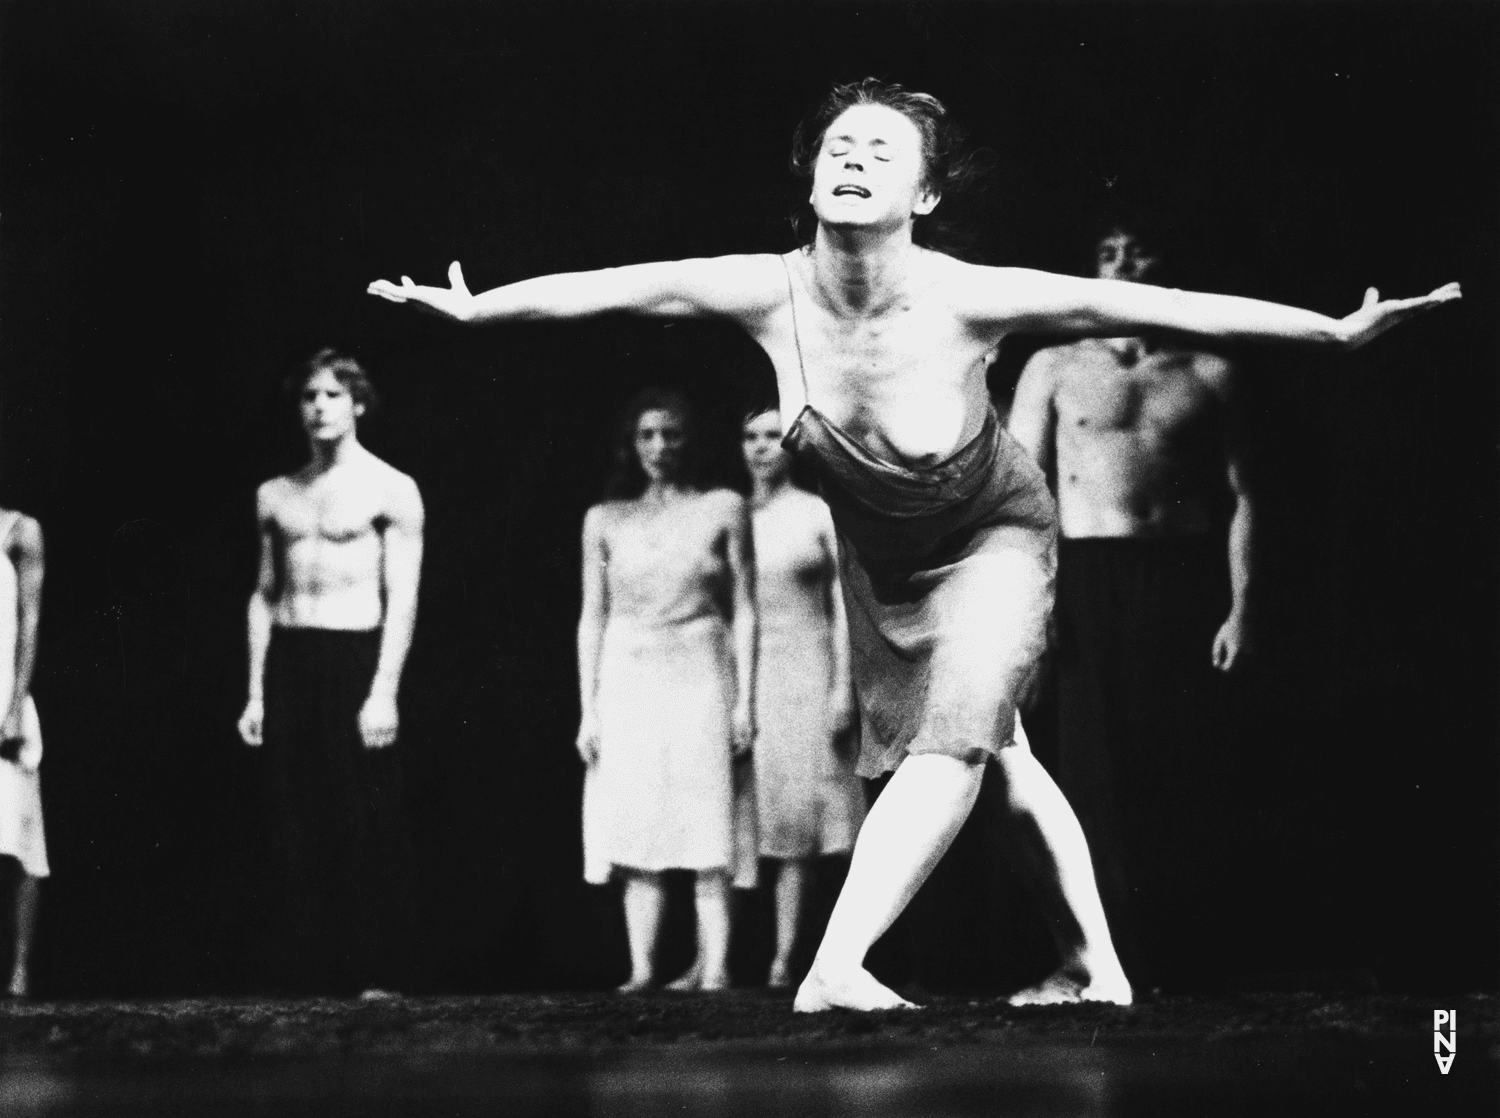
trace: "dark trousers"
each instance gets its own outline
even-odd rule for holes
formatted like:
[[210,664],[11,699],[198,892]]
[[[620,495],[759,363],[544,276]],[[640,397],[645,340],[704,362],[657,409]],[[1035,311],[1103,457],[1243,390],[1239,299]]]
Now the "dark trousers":
[[1131,979],[1139,987],[1192,988],[1201,986],[1225,952],[1222,921],[1236,886],[1226,826],[1238,753],[1227,715],[1226,680],[1211,666],[1212,643],[1230,608],[1226,545],[1222,539],[1203,536],[1184,539],[1064,539],[1060,547],[1057,603],[1056,694],[1059,718],[1054,774],[1084,828],[1116,945]]
[[368,695],[378,656],[380,633],[276,628],[273,632],[265,669],[264,769],[274,888],[270,908],[272,954],[271,988],[288,993],[350,994],[370,987],[405,988],[410,980],[414,869],[403,794],[399,744],[375,751],[362,745],[357,716]]

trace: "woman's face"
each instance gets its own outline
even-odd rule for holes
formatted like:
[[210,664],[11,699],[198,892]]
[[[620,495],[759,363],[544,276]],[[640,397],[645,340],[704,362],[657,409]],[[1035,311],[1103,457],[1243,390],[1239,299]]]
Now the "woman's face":
[[782,447],[782,436],[779,411],[773,409],[754,416],[745,421],[742,428],[742,452],[746,466],[752,478],[762,481],[776,481],[786,474],[790,465],[790,456]]
[[686,428],[682,418],[677,412],[667,409],[650,409],[641,413],[636,424],[634,446],[639,462],[649,481],[654,483],[674,480],[681,471],[686,440]]
[[924,184],[925,172],[920,131],[904,114],[880,104],[858,104],[845,111],[826,130],[815,167],[811,203],[821,222],[832,227],[886,227],[910,222],[915,217],[931,212],[939,198]]

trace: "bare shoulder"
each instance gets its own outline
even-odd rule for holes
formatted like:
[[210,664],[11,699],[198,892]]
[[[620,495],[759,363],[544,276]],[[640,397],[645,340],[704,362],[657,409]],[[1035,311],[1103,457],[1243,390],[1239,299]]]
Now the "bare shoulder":
[[584,536],[603,538],[629,517],[635,501],[613,499],[602,501],[589,507],[585,513],[583,523]]
[[836,547],[837,532],[828,506],[822,498],[815,494],[802,490],[796,490],[799,519],[806,525],[809,532],[818,537],[825,540],[831,549]]
[[831,515],[825,502],[819,496],[799,488],[791,487],[786,498],[788,507],[800,520],[804,520],[818,527],[832,524]]
[[32,554],[39,553],[43,545],[43,533],[39,521],[27,514],[13,510],[3,510],[16,512],[6,542],[6,547],[14,554]]
[[266,480],[257,489],[256,496],[257,516],[263,520],[274,517],[299,486],[295,475],[282,475]]
[[1020,376],[1030,379],[1036,387],[1045,387],[1053,385],[1072,368],[1076,367],[1083,356],[1082,348],[1085,342],[1069,342],[1040,348],[1028,359]]
[[1196,351],[1191,356],[1191,368],[1194,375],[1219,396],[1228,397],[1233,393],[1239,380],[1237,368],[1233,362],[1218,354],[1205,351]]
[[683,261],[679,265],[713,310],[734,318],[754,320],[768,315],[785,305],[788,293],[785,269],[780,258],[772,253],[757,254],[737,254]]
[[738,523],[747,516],[748,503],[745,497],[736,491],[725,488],[716,488],[705,491],[700,495],[699,500],[713,515],[726,521]]
[[361,480],[376,496],[382,513],[394,521],[420,526],[424,513],[420,489],[412,477],[373,455],[369,455],[362,464]]

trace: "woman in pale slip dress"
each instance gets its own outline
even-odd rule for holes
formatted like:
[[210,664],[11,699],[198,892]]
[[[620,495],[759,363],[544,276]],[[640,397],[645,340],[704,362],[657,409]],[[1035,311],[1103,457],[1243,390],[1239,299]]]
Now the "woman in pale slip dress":
[[14,918],[14,950],[7,994],[20,999],[30,994],[29,964],[34,938],[40,879],[50,876],[43,826],[39,771],[42,754],[40,727],[30,689],[36,650],[44,566],[42,529],[34,519],[14,510],[0,510],[0,548],[5,558],[0,564],[0,713],[0,740],[0,856],[14,863]]
[[821,500],[791,483],[791,457],[783,447],[781,418],[776,407],[749,413],[742,426],[742,453],[750,477],[759,639],[757,652],[755,778],[760,855],[777,863],[775,891],[776,948],[767,983],[774,988],[791,985],[791,958],[801,933],[806,899],[816,856],[851,851],[866,809],[864,788],[854,768],[857,746],[846,621],[838,579],[836,534],[828,509]]
[[625,992],[656,984],[655,954],[665,901],[664,870],[694,870],[698,944],[695,984],[709,990],[727,987],[730,884],[754,885],[754,845],[735,842],[735,761],[747,753],[753,737],[754,611],[749,517],[744,499],[728,489],[701,491],[693,484],[694,421],[686,400],[676,393],[647,389],[627,405],[617,440],[615,472],[604,501],[588,510],[583,528],[583,602],[578,634],[582,718],[576,746],[587,767],[583,806],[585,879],[595,884],[620,877],[632,967]]

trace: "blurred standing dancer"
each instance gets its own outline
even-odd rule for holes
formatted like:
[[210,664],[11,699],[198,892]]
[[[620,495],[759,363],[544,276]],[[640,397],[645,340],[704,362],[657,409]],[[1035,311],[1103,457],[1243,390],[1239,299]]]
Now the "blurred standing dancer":
[[781,413],[773,408],[748,415],[742,426],[742,451],[751,480],[759,639],[757,661],[755,776],[760,855],[778,862],[775,890],[776,948],[768,979],[770,987],[787,987],[816,855],[849,852],[866,813],[865,794],[849,750],[854,714],[846,617],[838,576],[836,533],[826,505],[790,482],[791,456],[782,446]]
[[[1009,429],[1055,482],[1060,530],[1057,611],[1058,782],[1077,813],[1090,842],[1107,910],[1128,969],[1136,980],[1173,985],[1198,977],[1224,937],[1198,925],[1215,906],[1203,896],[1225,872],[1214,841],[1225,792],[1210,777],[1227,748],[1221,677],[1238,663],[1245,644],[1254,516],[1235,408],[1237,371],[1229,362],[1178,337],[1090,338],[1038,351],[1021,374]],[[1117,224],[1097,244],[1097,278],[1138,283],[1161,282],[1162,250],[1133,225]],[[1220,506],[1232,505],[1226,544]]]
[[0,855],[15,863],[16,880],[13,897],[14,949],[7,994],[21,999],[30,995],[30,968],[39,900],[39,881],[50,874],[44,834],[39,772],[43,749],[38,716],[30,690],[36,654],[44,570],[43,532],[37,521],[15,510],[0,510],[0,547],[5,558],[0,564],[0,712],[0,826]]
[[371,454],[357,439],[357,422],[376,402],[364,368],[348,356],[324,348],[289,380],[310,448],[310,462],[298,472],[263,483],[256,497],[261,544],[260,577],[249,603],[250,695],[238,728],[246,744],[263,748],[271,832],[277,874],[278,985],[286,991],[383,994],[409,981],[414,884],[401,778],[397,694],[414,627],[423,542],[423,506],[416,482]]
[[678,393],[647,388],[626,405],[616,440],[615,467],[604,501],[587,511],[583,531],[583,605],[577,634],[582,716],[576,746],[587,767],[583,806],[585,879],[597,885],[621,877],[632,973],[621,991],[641,990],[656,984],[655,954],[666,898],[663,870],[694,870],[698,960],[676,988],[722,989],[729,986],[730,884],[754,887],[753,825],[743,827],[737,849],[735,830],[735,769],[752,744],[756,629],[750,532],[744,499],[730,490],[699,491],[695,483],[696,428],[688,401]]
[[1063,965],[1024,1000],[1129,1002],[1131,992],[1112,946],[1082,831],[1065,799],[1025,744],[1014,714],[1045,643],[1055,552],[1055,510],[1039,467],[998,426],[984,381],[985,354],[1012,331],[1111,336],[1158,329],[1356,346],[1429,306],[1459,297],[1455,286],[1419,299],[1379,302],[1371,291],[1361,309],[1342,320],[1260,301],[965,263],[918,243],[945,190],[961,185],[972,166],[962,158],[957,129],[937,99],[869,78],[834,90],[796,132],[792,166],[809,179],[816,222],[811,245],[783,256],[751,255],[664,262],[534,278],[472,295],[455,263],[446,288],[376,280],[369,292],[467,322],[567,319],[620,310],[662,317],[721,318],[744,329],[768,354],[777,372],[786,446],[816,469],[839,535],[840,572],[851,630],[852,670],[862,713],[861,773],[896,772],[868,815],[812,971],[799,989],[795,1009],[882,1009],[909,1005],[864,968],[863,959],[931,872],[974,804],[986,760],[995,760],[1006,787],[1007,824],[1018,855],[1051,918]]

